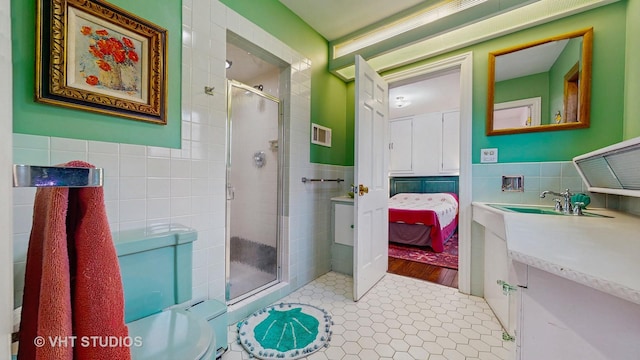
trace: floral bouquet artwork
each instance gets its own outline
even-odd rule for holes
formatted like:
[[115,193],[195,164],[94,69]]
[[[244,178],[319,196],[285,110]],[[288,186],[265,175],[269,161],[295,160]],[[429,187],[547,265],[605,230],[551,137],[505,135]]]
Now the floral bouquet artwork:
[[124,92],[128,95],[137,98],[141,97],[142,82],[141,78],[142,68],[139,56],[140,42],[111,30],[99,27],[95,27],[90,24],[80,25],[79,31],[82,36],[76,36],[76,49],[80,50],[77,54],[78,74],[89,86],[98,87],[109,90]]
[[165,125],[167,121],[167,30],[140,17],[103,0],[37,0],[37,13],[36,74],[36,98],[37,102]]

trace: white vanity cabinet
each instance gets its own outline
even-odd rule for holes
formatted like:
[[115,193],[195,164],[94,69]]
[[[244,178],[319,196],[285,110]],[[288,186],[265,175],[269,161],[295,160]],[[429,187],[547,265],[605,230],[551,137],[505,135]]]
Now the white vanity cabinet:
[[391,176],[420,176],[459,175],[459,143],[460,121],[459,111],[448,111],[446,112],[435,112],[389,120],[389,132],[390,136],[389,149],[389,172]]
[[[640,359],[640,282],[637,276],[640,271],[640,265],[637,260],[640,253],[640,239],[636,236],[640,229],[640,217],[612,211],[589,210],[604,217],[581,217],[504,212],[484,203],[473,203],[473,221],[482,226],[475,226],[473,241],[484,240],[484,297],[508,334],[515,337],[514,355],[510,358],[521,360],[625,360]],[[504,293],[498,283],[505,279],[508,285]],[[611,236],[611,229],[616,229],[616,237]],[[515,285],[515,291],[508,290]]]
[[334,204],[334,243],[350,246],[353,246],[354,242],[354,212],[353,201],[349,202],[344,202],[336,201]]
[[[485,249],[484,260],[485,264],[484,279],[484,293],[485,299],[502,325],[505,332],[502,338],[509,339],[516,339],[517,329],[517,319],[520,303],[521,286],[526,286],[526,281],[519,281],[515,267],[507,252],[506,241],[489,230],[485,230]],[[527,276],[521,276],[524,280]]]
[[504,220],[496,214],[485,210],[474,208],[473,219],[482,226],[484,233],[484,297],[487,302],[503,327],[503,340],[508,341],[516,341],[513,355],[514,359],[520,343],[519,330],[519,323],[521,299],[521,288],[527,286],[527,268],[512,261],[508,254],[505,231]]
[[640,359],[640,305],[633,303],[581,284],[560,277],[532,266],[527,266],[529,275],[527,288],[521,290],[522,301],[520,331],[518,339],[520,360],[538,360],[542,359],[557,360],[573,359],[588,360],[630,360]]
[[331,256],[332,270],[341,273],[349,275],[353,275],[353,255],[354,233],[354,199],[347,197],[335,197],[331,199],[332,207],[332,227],[333,241],[331,247]]

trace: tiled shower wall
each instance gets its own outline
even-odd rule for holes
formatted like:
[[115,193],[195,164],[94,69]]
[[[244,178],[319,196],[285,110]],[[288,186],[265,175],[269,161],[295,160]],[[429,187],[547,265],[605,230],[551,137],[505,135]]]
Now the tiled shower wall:
[[[182,99],[182,147],[178,149],[14,134],[14,163],[42,165],[59,164],[71,160],[83,160],[105,169],[105,197],[111,230],[116,231],[172,222],[190,226],[198,231],[198,239],[194,245],[193,278],[193,299],[211,298],[225,301],[225,127],[226,123],[225,58],[227,29],[291,64],[291,88],[282,97],[290,107],[285,110],[285,122],[288,128],[286,150],[287,155],[285,183],[289,191],[286,197],[283,242],[288,260],[283,264],[289,286],[281,291],[288,292],[297,289],[330,269],[330,197],[345,194],[353,176],[353,168],[309,163],[310,95],[311,67],[307,59],[217,1],[203,0],[183,0]],[[16,306],[21,303],[25,260],[32,213],[34,189],[14,189],[14,282]],[[340,184],[304,184],[299,180],[303,177],[341,177],[347,180]],[[204,86],[215,86],[213,97],[204,93]]]

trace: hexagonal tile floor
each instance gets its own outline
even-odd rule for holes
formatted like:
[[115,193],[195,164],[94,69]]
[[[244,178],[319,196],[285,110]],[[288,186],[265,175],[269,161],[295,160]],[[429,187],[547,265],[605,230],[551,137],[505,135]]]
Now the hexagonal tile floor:
[[[306,303],[325,309],[331,314],[334,322],[333,335],[328,347],[309,356],[310,360],[389,359],[451,360],[466,359],[491,360],[506,360],[512,358],[513,343],[502,341],[502,328],[484,299],[460,293],[455,289],[423,281],[392,274],[388,274],[357,303],[352,300],[352,277],[330,272],[299,289],[280,301]],[[249,354],[239,345],[235,343],[236,325],[230,325],[228,338],[233,340],[222,359],[229,360],[249,359]]]

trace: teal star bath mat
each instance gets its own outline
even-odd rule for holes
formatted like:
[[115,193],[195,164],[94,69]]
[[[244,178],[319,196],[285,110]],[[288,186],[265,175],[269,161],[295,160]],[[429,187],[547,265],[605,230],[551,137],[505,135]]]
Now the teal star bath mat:
[[330,314],[322,309],[311,305],[295,303],[280,303],[263,309],[256,312],[238,324],[238,342],[254,357],[261,359],[296,359],[307,356],[314,352],[319,350],[328,345],[332,333],[330,328],[332,323]]

